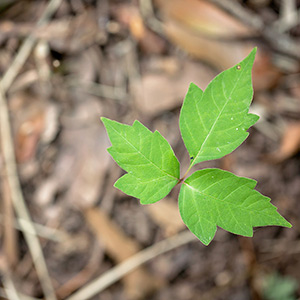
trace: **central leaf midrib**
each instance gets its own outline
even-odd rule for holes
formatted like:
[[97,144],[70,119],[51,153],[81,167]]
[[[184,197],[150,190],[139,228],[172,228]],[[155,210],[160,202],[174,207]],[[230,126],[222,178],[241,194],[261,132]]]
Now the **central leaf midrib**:
[[172,175],[161,169],[155,164],[147,157],[138,149],[131,143],[120,134],[116,129],[111,126],[112,129],[125,141],[131,146],[148,161],[160,171],[164,173],[168,176],[177,180],[180,178],[177,178]]
[[[224,104],[217,117],[215,121],[211,127],[208,133],[199,150],[197,154],[195,159],[194,159],[193,163],[194,165],[196,161],[198,157],[199,157],[202,150],[205,144],[219,119],[224,110],[228,103],[232,94],[238,83],[243,73],[246,69],[246,66],[249,64],[247,63],[240,74],[240,75],[236,81],[234,86],[230,94],[227,98],[227,100]],[[203,96],[204,98],[205,93],[204,91],[202,98]],[[222,81],[223,83],[223,80]]]
[[[240,204],[241,205],[237,204],[232,205],[232,203],[225,200],[225,202],[223,199],[217,198],[214,196],[206,194],[190,185],[185,182],[182,183],[184,184],[196,192],[206,197],[211,198],[215,201],[219,202],[222,201],[229,205],[230,206],[238,207],[243,210],[247,212],[249,212],[248,207],[246,208]],[[250,213],[254,213],[252,212],[250,211]],[[226,199],[226,198],[227,197],[223,198]]]

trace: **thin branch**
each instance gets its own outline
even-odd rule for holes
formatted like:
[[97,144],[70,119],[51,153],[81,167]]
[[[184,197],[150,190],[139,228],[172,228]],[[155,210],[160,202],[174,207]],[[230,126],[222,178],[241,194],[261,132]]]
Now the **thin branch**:
[[8,274],[7,270],[4,275],[3,273],[2,275],[2,279],[5,292],[6,296],[7,294],[8,299],[13,300],[21,300],[21,299],[11,278]]
[[[24,230],[24,236],[29,248],[41,285],[44,295],[47,300],[56,300],[55,294],[47,268],[40,243],[36,234],[35,228],[32,224],[31,218],[23,197],[21,187],[17,173],[17,167],[14,148],[7,103],[5,94],[20,71],[35,44],[36,40],[31,34],[26,39],[22,45],[9,68],[5,73],[0,83],[0,107],[1,143],[5,170],[11,194],[13,204],[18,217],[27,221],[27,225],[34,234],[31,234]],[[45,10],[38,22],[37,27],[45,25],[58,8],[61,3],[61,0],[51,0]]]
[[14,283],[12,279],[11,273],[6,257],[1,255],[0,260],[1,277],[3,283],[4,291],[5,291],[4,294],[6,295],[8,299],[13,300],[21,300]]
[[[41,299],[28,296],[21,293],[18,293],[18,294],[21,299],[22,300],[41,300]],[[7,294],[6,290],[2,288],[0,288],[0,297],[4,299],[7,299],[11,300],[14,298],[10,298]]]
[[[1,88],[4,95],[9,88],[20,71],[25,62],[29,56],[37,40],[32,33],[26,39],[20,48],[12,63],[9,68],[5,73],[0,83],[0,90]],[[40,27],[47,24],[52,16],[56,11],[61,4],[62,0],[51,0],[36,25],[36,27]]]
[[86,300],[96,295],[120,279],[125,275],[141,265],[163,253],[167,252],[197,239],[195,237],[190,231],[185,231],[177,235],[166,239],[162,241],[139,252],[118,265],[112,268],[76,292],[65,300],[80,300],[84,299]]
[[162,36],[165,36],[165,33],[163,28],[163,24],[155,17],[153,5],[152,0],[139,0],[139,4],[141,15],[143,18],[145,22],[149,27],[152,30],[158,34]]
[[297,9],[297,5],[296,0],[282,0],[280,4],[280,7],[279,20],[273,25],[277,26],[279,32],[283,33],[289,30],[298,24],[299,24],[299,21]]
[[[58,229],[52,228],[33,222],[29,222],[26,220],[18,218],[17,217],[15,222],[10,225],[16,229],[25,232],[25,231],[29,233],[30,234],[36,234],[40,237],[53,241],[58,243],[66,240],[66,239],[70,238],[67,233]],[[0,215],[0,224],[4,225],[4,221],[5,217],[1,213]],[[32,227],[30,224],[34,225],[35,231],[36,232],[31,231]],[[30,223],[29,225],[27,224]]]
[[274,49],[287,55],[291,56],[295,58],[300,59],[300,43],[292,39],[291,37],[284,33],[279,32],[274,24],[266,25],[259,16],[255,14],[243,7],[240,3],[236,1],[226,0],[209,0],[238,19],[260,32],[265,39]]

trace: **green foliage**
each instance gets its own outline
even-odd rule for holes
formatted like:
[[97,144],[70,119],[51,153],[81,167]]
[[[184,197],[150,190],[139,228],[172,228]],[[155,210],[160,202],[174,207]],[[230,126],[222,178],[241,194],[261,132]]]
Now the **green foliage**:
[[165,197],[177,183],[180,175],[180,165],[170,145],[161,135],[157,130],[153,133],[138,121],[135,121],[132,126],[122,124],[105,118],[101,118],[107,130],[112,146],[107,150],[121,168],[128,172],[115,183],[115,187],[121,190],[125,193],[140,199],[142,204],[148,204],[156,202]]
[[297,280],[293,278],[287,277],[282,276],[276,273],[267,277],[265,281],[263,293],[264,295],[264,299],[269,300],[296,300],[295,293],[297,291],[298,285]]
[[204,161],[216,159],[220,158],[236,149],[247,137],[249,133],[245,131],[258,120],[258,116],[247,113],[253,96],[253,91],[251,81],[251,70],[254,60],[256,50],[253,50],[246,59],[236,66],[219,74],[207,87],[204,92],[194,84],[191,84],[182,106],[179,123],[182,137],[190,156],[194,158],[192,165]]
[[154,134],[138,121],[134,122],[132,126],[119,123],[105,118],[101,118],[107,130],[112,146],[108,150],[114,159],[127,173],[116,182],[114,186],[126,193],[139,199],[142,204],[150,204],[158,201],[165,197],[176,184],[183,183],[179,195],[179,208],[183,221],[192,232],[206,245],[210,243],[215,234],[217,226],[233,233],[245,236],[253,236],[253,227],[275,225],[287,227],[292,227],[277,211],[268,198],[262,195],[254,189],[256,185],[256,181],[246,178],[238,177],[232,173],[217,169],[206,169],[197,171],[185,180],[185,176],[194,165],[204,161],[220,158],[232,152],[248,137],[247,129],[258,120],[258,116],[248,113],[253,94],[251,74],[256,48],[244,60],[237,65],[221,73],[213,79],[204,92],[194,84],[190,85],[181,110],[179,124],[182,137],[191,158],[190,165],[184,176],[180,179],[180,165],[170,145],[156,130]]
[[289,226],[289,223],[276,212],[276,207],[269,203],[270,199],[264,196],[257,191],[253,190],[256,185],[256,181],[247,178],[239,177],[229,172],[218,169],[206,169],[195,172],[186,179],[180,191],[179,198],[179,207],[182,218],[184,222],[193,233],[206,245],[210,243],[216,232],[217,226],[233,233],[249,237],[253,235],[252,227],[272,225]]

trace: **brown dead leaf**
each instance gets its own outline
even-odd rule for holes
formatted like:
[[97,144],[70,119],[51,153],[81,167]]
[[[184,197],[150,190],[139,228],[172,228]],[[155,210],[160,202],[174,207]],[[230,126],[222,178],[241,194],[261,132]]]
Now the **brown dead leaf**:
[[185,225],[182,220],[179,213],[178,206],[170,199],[167,198],[162,201],[160,201],[154,205],[147,205],[146,208],[148,212],[148,213],[155,223],[159,226],[164,230],[166,236],[170,236],[176,234],[174,233],[178,233],[181,229],[185,228]]
[[[164,1],[157,0],[158,5],[163,15],[166,34],[170,39],[174,43],[198,59],[205,61],[212,65],[219,70],[223,70],[231,67],[238,62],[244,59],[257,44],[253,42],[245,42],[241,38],[249,38],[258,34],[251,28],[246,26],[241,22],[208,1],[190,0],[177,0],[173,1],[169,0]],[[261,90],[274,87],[277,83],[282,73],[271,63],[270,55],[258,47],[258,50],[253,70],[254,86],[255,90]]]
[[254,35],[255,31],[229,15],[213,4],[207,1],[195,0],[156,0],[157,4],[167,18],[174,19],[186,27],[193,31],[198,32],[211,38],[233,38],[250,37]]
[[283,161],[289,158],[299,152],[300,148],[300,122],[296,122],[288,125],[283,135],[279,149],[274,153],[269,155],[267,158],[274,162],[278,163]]
[[50,22],[48,25],[37,28],[34,23],[14,23],[10,21],[6,21],[0,24],[0,39],[15,37],[25,37],[32,33],[38,39],[46,41],[50,43],[51,48],[59,52],[77,52],[95,43],[102,44],[106,42],[106,32],[98,26],[98,20],[95,11],[91,10],[85,10],[84,12],[73,17],[65,17],[60,19],[56,19]]
[[[87,222],[95,234],[102,243],[104,243],[107,254],[118,263],[119,263],[130,257],[140,251],[141,247],[137,242],[125,235],[121,228],[115,223],[101,210],[97,208],[92,208],[85,211],[84,214]],[[148,273],[144,267],[140,267],[124,277],[125,291],[128,299],[144,299],[150,293],[162,286],[162,281]]]
[[13,126],[15,129],[15,144],[16,158],[19,163],[23,163],[33,158],[35,154],[39,140],[44,129],[45,125],[45,121],[46,105],[44,101],[38,97],[34,95],[26,93],[21,92],[15,94],[10,98],[10,102],[11,108],[13,112]]
[[204,89],[213,77],[216,74],[207,66],[198,62],[195,62],[188,60],[179,63],[179,67],[175,73],[170,75],[170,74],[154,72],[145,73],[142,78],[143,97],[136,97],[136,102],[139,109],[147,116],[155,116],[167,110],[173,109],[181,105],[187,91],[189,84],[193,82],[203,89]]
[[273,65],[272,60],[271,54],[267,52],[262,49],[258,48],[258,49],[253,68],[253,84],[255,91],[259,91],[267,89],[271,89],[275,87],[278,84],[281,77],[283,75],[281,71]]
[[54,166],[52,175],[41,183],[36,190],[34,198],[40,205],[47,205],[54,200],[55,194],[63,191],[65,199],[74,205],[81,207],[87,207],[95,204],[101,194],[103,183],[110,158],[106,153],[106,149],[109,145],[107,136],[103,127],[101,127],[99,117],[101,114],[101,108],[98,100],[92,101],[90,97],[88,100],[78,103],[76,109],[69,115],[63,117],[64,126],[60,135],[60,150]]

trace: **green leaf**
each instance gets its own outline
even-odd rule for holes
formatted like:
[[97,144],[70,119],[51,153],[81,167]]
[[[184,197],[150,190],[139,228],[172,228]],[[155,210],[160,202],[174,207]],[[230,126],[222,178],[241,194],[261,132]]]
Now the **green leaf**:
[[[254,180],[236,176],[229,172],[216,169],[208,169],[197,171],[184,181],[185,175],[180,179],[180,168],[179,163],[170,145],[157,130],[153,133],[136,120],[131,127],[105,118],[101,118],[107,130],[112,146],[108,150],[114,159],[127,173],[116,182],[115,186],[127,194],[139,198],[142,204],[148,204],[156,202],[165,197],[176,184],[183,183],[179,195],[179,208],[183,221],[194,234],[207,246],[214,237],[218,226],[230,232],[245,236],[253,236],[253,227],[275,225],[286,227],[292,226],[278,213],[276,207],[270,203],[270,199],[264,196],[254,189],[257,184]],[[242,62],[218,75],[208,86],[204,92],[194,84],[190,84],[180,115],[180,128],[182,137],[191,158],[191,162],[186,175],[192,166],[203,161],[220,158],[236,149],[248,136],[247,130],[258,120],[258,116],[248,113],[253,94],[251,78],[251,71],[255,56],[256,48]]]
[[253,235],[253,227],[260,226],[276,225],[286,227],[291,227],[291,224],[284,219],[277,211],[276,207],[271,204],[269,198],[264,196],[254,189],[256,185],[256,181],[247,178],[239,177],[229,172],[218,169],[206,169],[197,171],[184,181],[179,194],[179,208],[182,219],[189,229],[206,245],[210,243],[214,236],[218,226],[232,233],[250,237]]
[[203,161],[211,160],[220,158],[228,154],[238,147],[248,136],[247,129],[251,126],[258,120],[258,116],[248,113],[249,107],[253,96],[253,92],[251,78],[251,73],[256,51],[256,47],[244,60],[235,66],[221,73],[212,80],[204,92],[194,84],[191,84],[183,104],[180,115],[180,128],[182,137],[189,154],[192,159],[191,166]]
[[115,183],[115,187],[121,190],[125,193],[140,199],[142,204],[148,204],[156,202],[164,198],[179,181],[180,171],[180,165],[170,145],[161,135],[158,131],[152,132],[138,121],[135,121],[132,126],[127,125],[105,118],[100,118],[105,126],[112,145],[108,151],[121,168],[128,172]]

